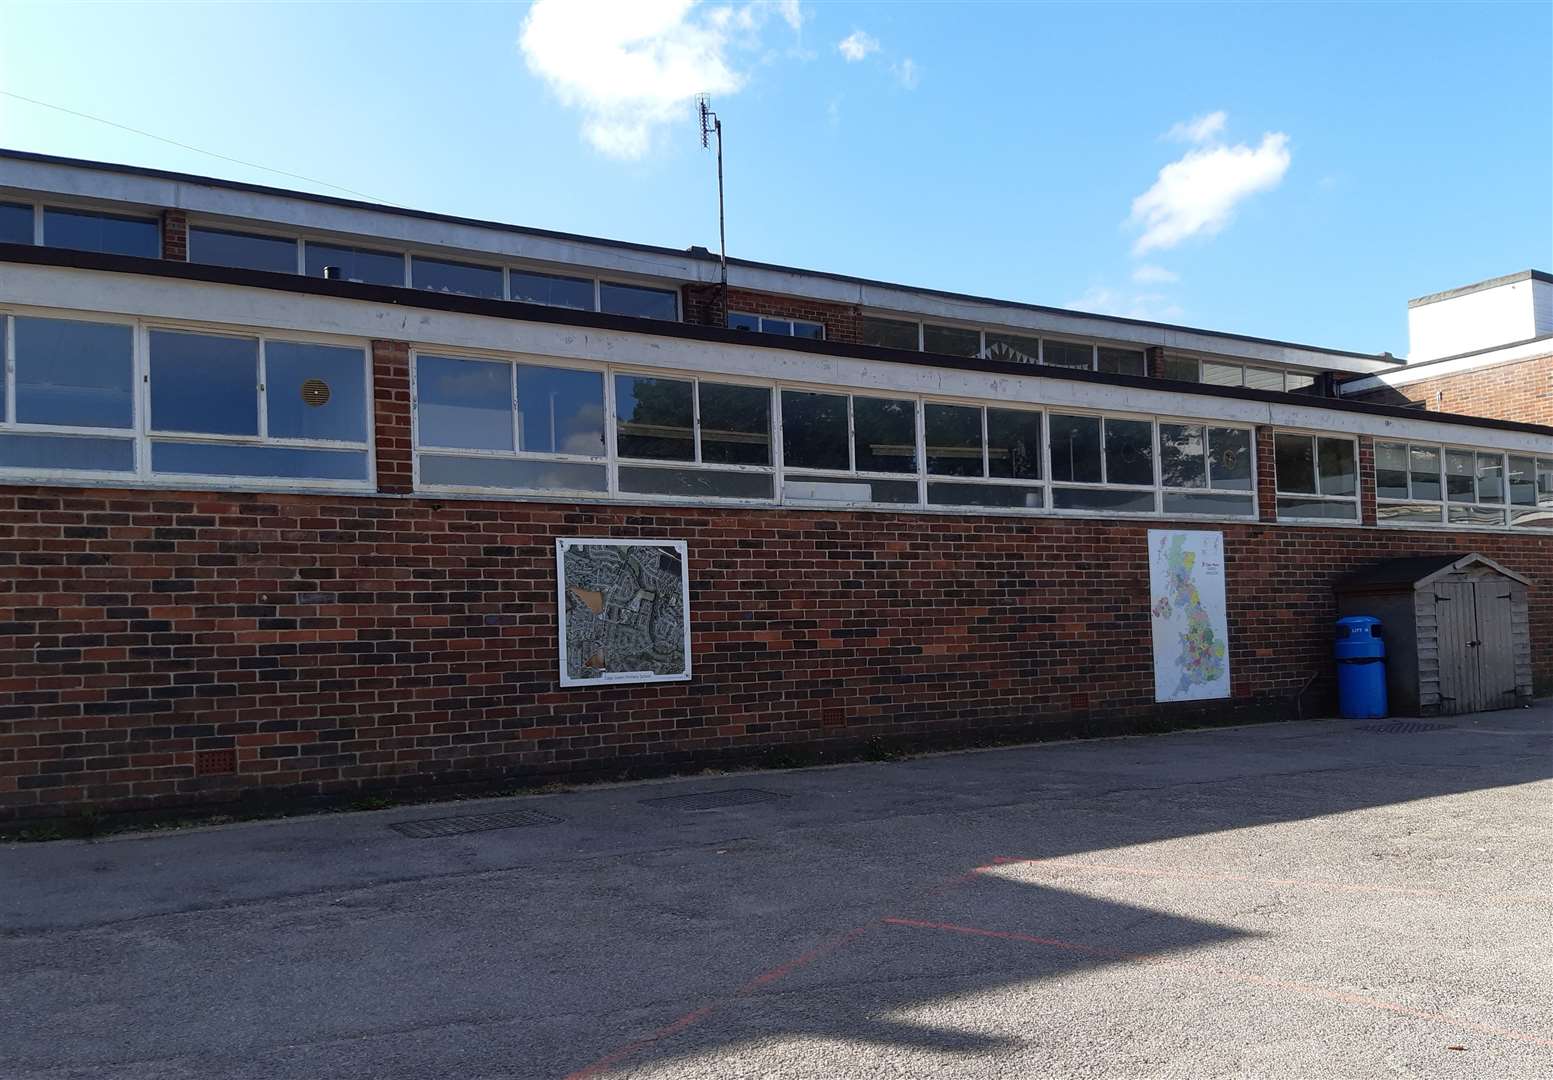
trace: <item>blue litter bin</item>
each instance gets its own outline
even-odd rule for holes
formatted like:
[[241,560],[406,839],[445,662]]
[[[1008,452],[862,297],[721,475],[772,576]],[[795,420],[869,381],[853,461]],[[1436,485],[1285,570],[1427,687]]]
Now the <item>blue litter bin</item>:
[[1385,674],[1385,643],[1378,635],[1381,620],[1370,616],[1347,616],[1337,620],[1334,653],[1337,665],[1340,716],[1351,719],[1377,718],[1387,716],[1387,698]]

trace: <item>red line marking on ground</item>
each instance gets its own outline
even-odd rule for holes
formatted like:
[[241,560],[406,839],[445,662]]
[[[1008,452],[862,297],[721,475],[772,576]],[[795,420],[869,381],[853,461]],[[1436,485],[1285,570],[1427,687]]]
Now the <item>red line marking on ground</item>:
[[674,1035],[692,1026],[727,1004],[729,1000],[746,996],[836,951],[861,935],[877,922],[854,928],[823,942],[792,960],[759,974],[732,992],[728,999],[717,1001],[686,1014],[667,1025],[614,1051],[592,1063],[567,1075],[564,1080],[590,1080],[656,1042]]
[[[976,873],[987,873],[1006,866],[1019,865],[1097,873],[1107,873],[1186,880],[1217,881],[1324,889],[1345,892],[1456,898],[1465,894],[1429,888],[1357,884],[1308,879],[1276,878],[1218,872],[1177,870],[1061,859],[998,857],[987,865],[977,868]],[[1484,898],[1502,901],[1540,903],[1553,902],[1553,895],[1488,894]]]
[[1181,970],[1222,980],[1246,983],[1351,1005],[1373,1009],[1468,1029],[1479,1033],[1553,1048],[1553,1039],[1512,1029],[1495,1027],[1451,1016],[1310,984],[1239,972],[1210,965],[1164,957],[1144,955],[1021,933],[894,917],[887,917],[880,921],[888,925],[944,931],[959,934],[1038,945],[1131,963]]

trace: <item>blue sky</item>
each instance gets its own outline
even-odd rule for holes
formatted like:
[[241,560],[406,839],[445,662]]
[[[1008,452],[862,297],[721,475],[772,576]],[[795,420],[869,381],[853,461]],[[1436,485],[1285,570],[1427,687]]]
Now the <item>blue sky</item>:
[[[687,95],[708,88],[725,123],[731,255],[1031,302],[1100,310],[1352,349],[1405,353],[1407,298],[1519,269],[1553,267],[1553,5],[1532,4],[986,5],[778,2],[609,4],[542,0],[540,4],[4,4],[0,88],[403,205],[677,247],[716,244],[714,160],[700,148]],[[0,145],[338,193],[0,96]]]

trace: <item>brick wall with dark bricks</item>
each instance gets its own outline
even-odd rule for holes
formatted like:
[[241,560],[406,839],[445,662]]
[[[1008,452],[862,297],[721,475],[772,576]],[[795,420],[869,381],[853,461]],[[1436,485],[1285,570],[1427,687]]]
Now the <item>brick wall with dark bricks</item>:
[[163,258],[176,261],[188,261],[188,224],[186,212],[179,209],[169,209],[162,212],[161,220],[161,250]]
[[1553,425],[1553,353],[1542,357],[1418,381],[1395,387],[1387,387],[1352,396],[1352,400],[1403,406],[1419,403],[1423,409],[1483,417]]
[[[794,747],[1046,730],[1060,722],[1104,726],[1169,716],[1153,703],[1146,522],[780,510],[614,507],[401,498],[0,488],[0,692],[0,819],[220,802],[265,793],[294,799],[440,781],[595,773],[629,764],[655,769]],[[1553,675],[1553,540],[1546,536],[1195,523],[1225,531],[1233,700],[1201,707],[1223,718],[1283,710],[1312,674],[1317,702],[1330,693],[1334,579],[1386,557],[1477,550],[1530,578],[1536,677],[1546,687]],[[690,543],[694,678],[691,682],[564,690],[558,685],[555,537],[681,537]]]
[[[774,294],[736,288],[729,289],[730,311],[822,323],[827,341],[861,343],[861,310],[859,306],[829,302],[796,296]],[[723,326],[721,290],[720,285],[685,285],[682,290],[684,319],[688,324]]]

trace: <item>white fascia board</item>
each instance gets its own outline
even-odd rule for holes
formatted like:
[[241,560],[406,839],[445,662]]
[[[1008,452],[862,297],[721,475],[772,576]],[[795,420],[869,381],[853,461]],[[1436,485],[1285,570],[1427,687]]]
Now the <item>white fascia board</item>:
[[450,255],[468,258],[480,255],[554,264],[560,269],[669,279],[672,283],[719,280],[717,265],[706,260],[557,237],[403,215],[384,210],[339,205],[280,195],[157,177],[86,169],[54,163],[0,159],[0,185],[37,197],[52,194],[71,198],[122,203],[137,207],[176,208],[216,225],[285,231],[289,227],[308,232],[333,234],[370,248],[374,243],[445,249]]
[[1399,387],[1422,381],[1553,355],[1553,338],[1544,337],[1503,348],[1499,348],[1379,374],[1341,385],[1341,393],[1346,396],[1388,387]]
[[1186,352],[1315,369],[1365,374],[1391,368],[1387,361],[1339,355],[1296,346],[1201,333],[1189,329],[1117,321],[1082,312],[1037,311],[1026,307],[962,298],[886,285],[783,270],[735,265],[729,266],[730,286],[760,291],[800,295],[838,303],[856,305],[879,313],[911,319],[939,320],[1112,341],[1133,345],[1155,345]]
[[1425,418],[1396,418],[1329,408],[1318,399],[1274,403],[1194,393],[1187,390],[1124,386],[1032,374],[1014,375],[809,353],[745,343],[726,343],[396,306],[231,285],[56,267],[12,265],[0,269],[0,304],[176,320],[217,326],[404,341],[416,348],[448,348],[747,377],[881,393],[917,394],[968,399],[991,404],[1010,402],[1099,411],[1131,412],[1468,445],[1553,454],[1553,438],[1526,432],[1448,424]]

